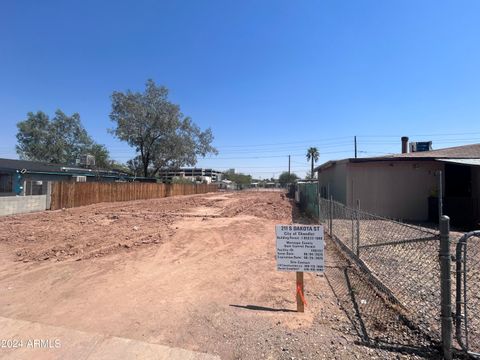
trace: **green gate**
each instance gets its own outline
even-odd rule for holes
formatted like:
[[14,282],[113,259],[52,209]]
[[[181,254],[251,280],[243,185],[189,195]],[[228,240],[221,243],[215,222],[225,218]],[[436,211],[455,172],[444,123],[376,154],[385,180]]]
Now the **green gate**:
[[299,193],[299,203],[300,209],[309,215],[317,218],[319,213],[318,202],[318,188],[317,183],[301,183],[297,185]]

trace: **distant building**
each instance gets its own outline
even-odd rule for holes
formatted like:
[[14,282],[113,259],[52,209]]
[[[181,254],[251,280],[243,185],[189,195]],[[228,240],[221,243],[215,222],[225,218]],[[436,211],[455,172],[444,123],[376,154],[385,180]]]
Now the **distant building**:
[[221,179],[223,180],[219,181],[219,189],[230,190],[235,190],[237,189],[237,185],[235,182],[225,179]]
[[158,177],[164,182],[172,182],[176,178],[180,178],[189,180],[193,182],[202,183],[213,183],[221,181],[223,173],[212,169],[196,168],[179,168],[181,169],[160,170],[158,173]]
[[155,182],[155,179],[141,178],[135,178],[123,173],[116,171],[97,169],[91,169],[73,166],[32,161],[9,159],[0,159],[0,196],[17,195],[35,195],[44,194],[48,182],[55,181],[74,181],[79,182],[102,181],[106,182],[125,181],[142,181]]
[[[402,138],[402,153],[386,156],[366,158],[351,158],[326,162],[315,169],[318,175],[318,183],[320,195],[326,198],[330,196],[335,200],[354,208],[358,199],[362,210],[384,216],[393,218],[416,221],[436,221],[438,217],[438,209],[439,173],[442,172],[442,183],[443,213],[450,216],[453,225],[476,227],[480,226],[480,144],[468,145],[435,150],[431,150],[431,142],[426,142],[409,148],[417,151],[408,153],[407,138]],[[427,151],[418,151],[419,148]]]

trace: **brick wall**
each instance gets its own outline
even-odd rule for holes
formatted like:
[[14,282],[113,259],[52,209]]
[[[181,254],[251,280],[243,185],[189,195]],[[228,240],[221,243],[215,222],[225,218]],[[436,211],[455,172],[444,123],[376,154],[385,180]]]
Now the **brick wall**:
[[47,209],[47,195],[34,195],[32,196],[10,196],[0,197],[0,216],[10,215],[24,213],[43,211]]

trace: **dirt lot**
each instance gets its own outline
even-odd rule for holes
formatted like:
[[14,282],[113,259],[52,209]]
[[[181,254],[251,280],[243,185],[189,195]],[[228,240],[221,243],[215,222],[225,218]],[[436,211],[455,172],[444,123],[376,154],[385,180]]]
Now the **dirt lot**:
[[326,276],[305,274],[307,309],[303,315],[295,312],[295,274],[275,271],[274,224],[304,221],[283,194],[268,192],[246,192],[242,193],[220,193],[130,202],[101,204],[65,210],[0,218],[0,317],[31,321],[87,332],[91,332],[219,355],[223,359],[360,359],[435,358],[439,357],[421,335],[403,325],[394,311],[386,306],[350,269],[349,265],[329,241],[326,248],[327,267]]

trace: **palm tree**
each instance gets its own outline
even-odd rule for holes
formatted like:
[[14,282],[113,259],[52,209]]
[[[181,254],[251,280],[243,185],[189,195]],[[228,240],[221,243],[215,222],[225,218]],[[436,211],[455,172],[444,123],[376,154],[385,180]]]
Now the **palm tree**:
[[320,154],[317,148],[315,147],[310,147],[307,151],[307,156],[306,154],[307,160],[307,161],[311,161],[311,175],[310,173],[312,180],[314,177],[314,163],[318,161]]

